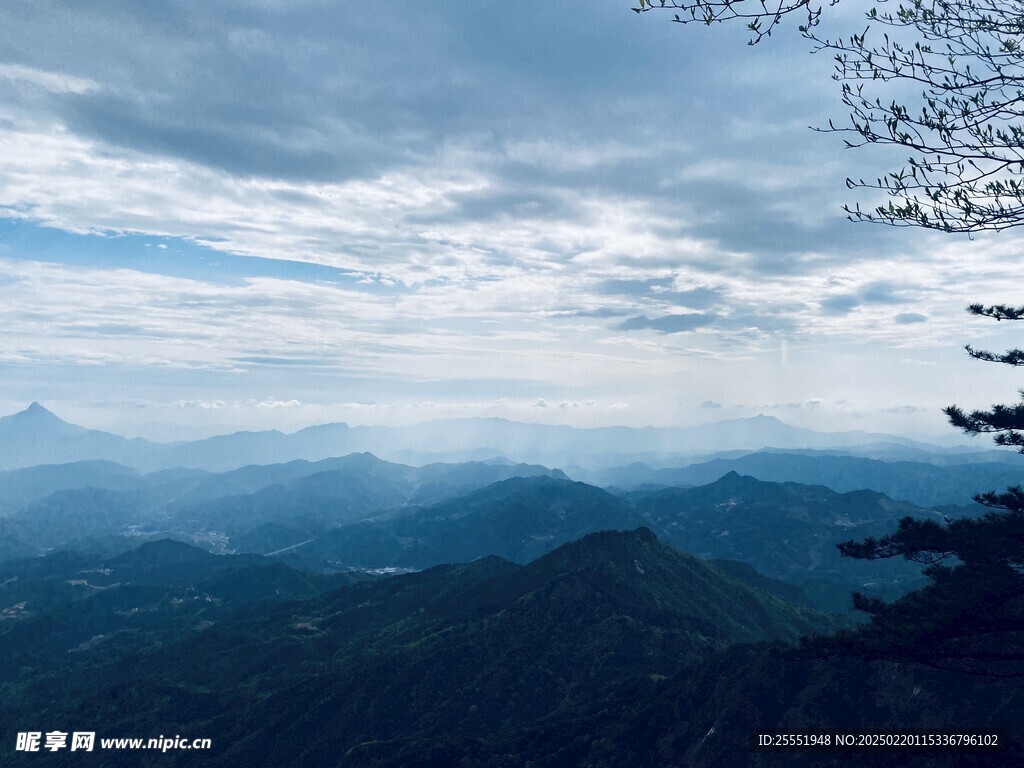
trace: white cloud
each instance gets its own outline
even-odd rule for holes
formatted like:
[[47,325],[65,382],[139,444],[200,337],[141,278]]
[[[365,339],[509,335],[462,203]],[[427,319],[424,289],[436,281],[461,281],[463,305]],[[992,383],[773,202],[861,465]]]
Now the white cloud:
[[225,408],[225,401],[221,400],[208,401],[200,400],[178,400],[173,403],[176,408],[197,408],[201,410],[219,410]]
[[55,94],[83,94],[100,89],[98,83],[88,78],[76,77],[63,73],[46,71],[12,63],[0,64],[0,79],[6,80],[17,83],[25,83]]
[[[53,370],[131,371],[131,378],[193,383],[179,411],[246,412],[281,420],[316,416],[317,388],[340,388],[350,413],[375,415],[414,411],[540,416],[530,392],[545,391],[560,418],[659,421],[679,403],[768,402],[800,404],[796,412],[826,411],[853,380],[880,403],[914,374],[886,379],[884,366],[920,360],[969,341],[1002,343],[1004,330],[964,325],[963,307],[974,300],[1015,302],[1021,237],[1011,234],[969,241],[849,225],[839,212],[843,178],[874,162],[804,128],[827,109],[816,84],[805,101],[778,87],[794,66],[758,66],[720,53],[709,39],[654,25],[626,29],[616,10],[595,10],[583,28],[562,13],[532,27],[537,10],[507,9],[529,23],[509,26],[506,53],[447,44],[475,31],[467,13],[434,5],[356,12],[280,4],[288,23],[233,27],[202,3],[175,8],[177,26],[140,13],[111,19],[82,5],[66,11],[75,20],[57,44],[51,15],[27,13],[0,31],[11,58],[0,66],[0,216],[71,233],[103,253],[88,236],[130,233],[164,239],[146,252],[163,271],[184,276],[181,240],[207,245],[212,252],[354,270],[352,283],[328,283],[310,269],[288,279],[238,269],[235,282],[217,283],[193,264],[191,277],[165,277],[129,269],[43,265],[47,253],[0,242],[0,360],[53,381]],[[682,293],[699,288],[714,296],[707,323],[692,333],[657,333],[687,308]],[[612,51],[673,73],[659,78],[624,77]],[[663,280],[648,291],[607,293],[605,281]],[[807,63],[802,48],[774,46],[772,63]],[[513,35],[533,43],[539,34],[557,45],[523,47]],[[134,265],[133,259],[106,255],[95,263]],[[586,56],[598,38],[608,56]],[[389,50],[394,57],[366,57],[364,50]],[[871,290],[887,280],[900,284],[886,293]]]
[[296,399],[282,400],[271,397],[269,397],[255,404],[259,408],[268,408],[272,409],[283,408],[297,408],[302,407],[302,403]]

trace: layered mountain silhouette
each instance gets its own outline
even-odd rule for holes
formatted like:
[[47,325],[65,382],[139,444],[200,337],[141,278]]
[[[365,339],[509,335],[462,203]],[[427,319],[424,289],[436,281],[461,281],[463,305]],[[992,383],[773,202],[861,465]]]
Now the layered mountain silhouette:
[[897,594],[918,583],[918,567],[901,559],[867,562],[842,557],[835,547],[840,542],[887,534],[901,517],[941,518],[938,513],[903,502],[896,502],[883,494],[867,490],[839,493],[823,486],[766,482],[731,472],[712,483],[694,488],[669,488],[627,496],[643,519],[676,547],[701,556],[743,561],[767,576],[802,585],[825,582],[840,585],[847,594],[854,589],[880,590],[887,594]]
[[316,536],[309,530],[273,530],[292,545],[277,554],[286,562],[303,568],[330,569],[426,568],[443,563],[497,555],[521,564],[591,532],[646,526],[677,548],[708,558],[744,562],[769,578],[807,589],[815,604],[833,610],[847,610],[853,590],[895,597],[921,582],[919,566],[901,560],[866,562],[842,557],[835,546],[840,542],[885,534],[903,517],[937,518],[939,514],[868,490],[841,494],[820,486],[765,482],[731,473],[708,485],[685,489],[673,488],[618,496],[586,484],[544,476],[513,478],[438,504],[407,508],[370,520],[338,526]]
[[107,460],[134,467],[140,458],[157,449],[157,444],[141,439],[128,439],[106,432],[88,429],[65,422],[37,402],[33,402],[28,408],[16,414],[0,418],[0,469],[10,469],[43,464],[55,464],[87,460]]
[[[762,417],[689,430],[581,430],[489,420],[460,420],[394,428],[325,425],[294,433],[240,433],[187,444],[137,442],[68,424],[35,404],[0,424],[0,563],[0,718],[14,731],[86,722],[108,736],[173,733],[216,736],[213,753],[158,755],[166,765],[491,766],[725,765],[752,762],[745,742],[751,728],[805,732],[811,728],[958,727],[957,713],[984,713],[964,724],[994,727],[1020,721],[1024,701],[1014,685],[977,686],[949,673],[837,657],[810,636],[854,621],[814,610],[848,611],[851,591],[892,598],[921,583],[920,566],[897,558],[873,562],[842,558],[835,544],[888,534],[902,517],[940,520],[972,493],[1017,483],[1017,465],[872,434],[816,435]],[[764,765],[813,765],[821,755],[757,754]],[[595,470],[610,458],[643,453],[651,462]],[[546,455],[584,461],[566,473],[538,459]],[[424,462],[429,455],[478,457],[462,463]],[[671,457],[700,455],[700,462],[666,469]],[[96,765],[118,765],[123,754],[95,754]],[[743,446],[776,448],[706,457]],[[946,764],[915,753],[907,764]],[[12,753],[15,766],[38,756]],[[978,765],[1001,764],[987,753]]]
[[145,471],[182,467],[221,472],[252,464],[277,464],[297,459],[316,460],[358,452],[372,452],[383,457],[396,456],[415,463],[430,463],[438,453],[457,461],[480,459],[480,452],[509,457],[515,461],[553,465],[615,463],[612,457],[628,455],[653,455],[706,454],[737,449],[841,447],[881,442],[935,451],[940,449],[895,436],[861,432],[822,433],[790,426],[773,417],[763,416],[722,421],[698,427],[637,429],[622,427],[580,429],[564,426],[519,423],[500,419],[461,419],[434,421],[401,427],[351,426],[342,423],[313,426],[287,435],[278,431],[242,432],[189,442],[161,444],[67,424],[38,403],[32,403],[25,411],[0,419],[0,470],[88,460],[107,460]]
[[424,568],[442,563],[467,561],[490,555],[497,555],[522,564],[585,534],[607,529],[633,528],[643,524],[643,519],[625,502],[598,488],[558,478],[541,476],[514,478],[496,483],[464,496],[387,519],[340,527],[294,549],[290,556],[293,560],[316,568],[331,565],[361,568],[398,567]]
[[196,470],[166,470],[145,475],[109,462],[82,462],[34,467],[0,473],[0,495],[10,507],[0,510],[0,529],[8,534],[0,543],[0,560],[26,556],[64,547],[106,548],[99,539],[125,534],[168,535],[222,543],[222,548],[267,553],[313,538],[340,524],[368,518],[388,510],[396,510],[455,497],[503,479],[521,476],[566,477],[562,472],[539,466],[501,462],[411,467],[382,461],[369,454],[355,454],[319,462],[295,461],[284,465],[250,466],[219,475]]
[[1024,482],[1024,457],[1007,451],[1000,461],[978,462],[973,456],[961,454],[957,457],[961,464],[937,463],[921,461],[886,461],[861,457],[819,453],[762,451],[733,458],[719,458],[683,467],[654,469],[642,463],[588,474],[589,481],[629,489],[646,486],[673,486],[704,485],[732,472],[774,482],[797,482],[812,485],[823,485],[840,492],[869,489],[884,493],[892,498],[922,505],[965,505],[971,503],[974,495],[983,490],[1004,489]]
[[[902,594],[919,582],[919,568],[900,559],[873,563],[842,558],[835,547],[840,542],[885,534],[904,516],[940,519],[939,513],[869,491],[838,493],[822,486],[764,482],[732,472],[705,486],[617,494],[567,479],[562,472],[535,465],[478,462],[414,467],[386,462],[366,453],[322,461],[248,467],[217,475],[195,470],[168,470],[146,475],[101,461],[0,473],[0,485],[30,503],[0,518],[0,561],[65,548],[112,554],[142,540],[170,536],[218,550],[269,554],[293,566],[321,571],[423,568],[495,555],[523,564],[589,532],[647,526],[681,549],[705,557],[743,562],[769,577],[804,589],[818,607],[846,611],[852,590],[887,596]],[[64,488],[40,498],[48,483]]]
[[22,469],[0,472],[0,514],[7,514],[27,506],[57,492],[88,487],[120,491],[138,490],[146,485],[137,471],[110,461],[99,460],[95,461],[81,461],[63,464],[45,464]]

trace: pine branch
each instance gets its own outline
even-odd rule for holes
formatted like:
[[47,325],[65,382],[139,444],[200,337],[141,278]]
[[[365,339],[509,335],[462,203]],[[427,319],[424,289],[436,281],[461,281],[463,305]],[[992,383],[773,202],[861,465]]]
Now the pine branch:
[[1024,319],[1024,306],[1016,307],[1001,304],[997,305],[986,306],[981,304],[971,304],[968,308],[969,312],[976,315],[989,317],[998,320],[1017,320]]
[[977,350],[967,344],[965,348],[970,357],[980,360],[990,362],[996,362],[1006,364],[1013,366],[1024,366],[1024,350],[1016,349],[1012,349],[1002,354],[994,353],[983,350]]

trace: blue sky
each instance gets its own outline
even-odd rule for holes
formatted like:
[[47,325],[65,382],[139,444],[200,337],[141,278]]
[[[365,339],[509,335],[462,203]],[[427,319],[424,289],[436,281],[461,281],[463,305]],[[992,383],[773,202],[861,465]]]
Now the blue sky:
[[[296,428],[317,422],[401,423],[453,416],[493,416],[579,425],[686,425],[762,412],[815,428],[946,434],[942,405],[985,406],[1014,396],[1014,373],[967,360],[962,345],[1009,347],[1013,329],[966,317],[970,301],[1019,303],[1020,238],[1011,233],[970,239],[848,223],[841,204],[873,201],[845,190],[845,177],[876,175],[894,158],[843,149],[841,138],[807,129],[843,115],[827,57],[811,55],[794,30],[749,48],[743,28],[682,28],[655,14],[635,15],[627,2],[398,2],[354,5],[322,2],[80,3],[13,0],[0,9],[0,400],[3,413],[39,399],[67,419],[131,434],[174,438],[240,428]],[[859,21],[846,10],[835,28]]]

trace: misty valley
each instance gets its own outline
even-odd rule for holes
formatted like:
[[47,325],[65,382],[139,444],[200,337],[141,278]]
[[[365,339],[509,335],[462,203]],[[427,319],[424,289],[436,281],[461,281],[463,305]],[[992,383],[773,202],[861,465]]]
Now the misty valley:
[[[985,517],[985,508],[971,500],[978,487],[1017,485],[1024,463],[1018,454],[923,444],[879,434],[811,433],[765,417],[707,426],[702,455],[697,432],[644,436],[636,430],[574,430],[504,422],[439,422],[380,432],[327,424],[317,434],[241,433],[191,444],[154,444],[76,427],[37,404],[0,420],[0,718],[18,733],[93,731],[101,738],[204,736],[210,750],[135,751],[136,765],[484,766],[875,765],[1014,765],[1019,758],[1018,724],[1024,705],[1012,662],[989,671],[949,662],[949,649],[916,655],[922,641],[894,636],[850,599],[906,608],[932,588],[925,564],[900,557],[856,558],[838,545],[884,537],[900,525]],[[767,748],[753,745],[754,734],[949,734],[997,734],[999,746],[889,749]],[[124,765],[125,751],[15,751],[9,764]]]

